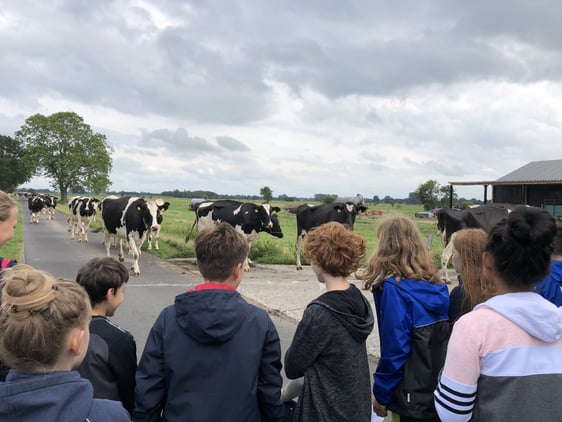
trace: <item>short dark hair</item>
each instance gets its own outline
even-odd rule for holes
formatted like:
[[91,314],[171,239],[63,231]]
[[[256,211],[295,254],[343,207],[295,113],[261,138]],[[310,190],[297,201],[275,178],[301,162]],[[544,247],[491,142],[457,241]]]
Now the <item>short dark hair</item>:
[[112,288],[116,290],[129,280],[129,275],[128,271],[124,265],[110,257],[102,257],[100,258],[93,258],[80,268],[76,280],[86,291],[89,297],[92,307],[104,301],[106,297],[108,290]]
[[495,269],[507,285],[527,288],[542,280],[548,272],[553,248],[553,241],[556,234],[556,224],[554,219],[546,210],[535,207],[519,206],[491,230],[485,250],[493,256]]
[[195,249],[198,267],[200,272],[204,279],[216,281],[224,281],[231,275],[234,268],[238,263],[243,263],[248,256],[249,246],[247,241],[244,235],[236,230],[229,223],[218,223],[212,229],[200,231],[195,241]]

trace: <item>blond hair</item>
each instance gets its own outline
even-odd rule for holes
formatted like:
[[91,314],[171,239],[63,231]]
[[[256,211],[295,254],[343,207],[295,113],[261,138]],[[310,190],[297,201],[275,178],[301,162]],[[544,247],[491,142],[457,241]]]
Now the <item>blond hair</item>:
[[471,309],[490,298],[495,294],[496,288],[495,283],[484,275],[482,258],[488,238],[487,233],[481,229],[465,229],[456,233],[453,239],[453,245],[456,252],[460,258],[460,263],[461,267],[459,272],[462,282],[462,287],[465,293],[464,300],[466,305]]
[[0,358],[10,367],[17,369],[31,371],[52,367],[63,354],[67,336],[72,328],[87,328],[91,313],[91,309],[87,294],[76,282],[56,279],[44,272],[24,264],[19,264],[3,272],[2,296],[0,310]]
[[8,220],[11,216],[11,212],[10,212],[12,208],[17,207],[17,204],[12,197],[3,191],[0,190],[0,222]]
[[307,235],[304,252],[306,259],[322,268],[327,273],[336,277],[346,277],[356,271],[359,265],[361,258],[365,255],[366,249],[366,244],[363,238],[358,234],[348,229],[338,222],[330,222],[322,225],[312,231]]
[[393,216],[382,220],[377,230],[378,244],[376,249],[369,258],[366,270],[360,274],[356,274],[357,278],[364,281],[363,288],[366,290],[378,287],[384,280],[390,277],[395,277],[398,283],[403,279],[422,280],[435,283],[441,283],[438,270],[432,258],[429,250],[418,227],[408,218],[403,216]]

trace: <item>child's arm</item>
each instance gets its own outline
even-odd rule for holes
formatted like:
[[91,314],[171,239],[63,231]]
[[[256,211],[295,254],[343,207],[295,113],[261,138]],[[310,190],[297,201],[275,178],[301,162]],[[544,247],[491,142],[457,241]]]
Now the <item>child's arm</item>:
[[161,415],[166,397],[163,355],[163,340],[164,310],[154,324],[148,336],[136,374],[135,403],[135,408],[132,415],[134,422],[144,422],[161,421]]
[[116,377],[117,384],[119,395],[124,407],[130,412],[132,412],[135,404],[135,378],[137,367],[136,342],[130,333],[123,333],[119,340],[113,344],[110,356],[110,365]]
[[277,330],[269,317],[269,324],[264,343],[262,353],[258,378],[258,387],[257,396],[262,420],[267,421],[282,421],[284,409],[281,402],[280,395],[282,385],[281,366],[281,354],[280,341]]

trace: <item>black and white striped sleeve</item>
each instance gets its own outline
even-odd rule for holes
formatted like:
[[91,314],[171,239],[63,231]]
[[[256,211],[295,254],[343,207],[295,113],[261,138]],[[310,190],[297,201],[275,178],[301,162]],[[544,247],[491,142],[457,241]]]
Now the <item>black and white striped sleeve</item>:
[[463,422],[468,421],[472,418],[472,413],[476,396],[477,385],[469,385],[461,384],[443,375],[440,380],[434,393],[435,405],[438,414],[442,422]]

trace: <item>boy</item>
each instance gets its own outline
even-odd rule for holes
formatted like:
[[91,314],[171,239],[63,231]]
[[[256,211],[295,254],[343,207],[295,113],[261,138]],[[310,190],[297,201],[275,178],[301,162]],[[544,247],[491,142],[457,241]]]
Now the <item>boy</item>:
[[198,267],[204,281],[193,289],[176,297],[175,304],[164,309],[152,327],[138,367],[135,409],[133,413],[133,421],[209,421],[236,422],[283,421],[283,409],[279,394],[282,385],[280,340],[276,329],[268,314],[263,310],[247,303],[236,290],[243,276],[243,265],[249,250],[247,240],[229,224],[219,223],[213,229],[201,231],[197,236],[195,247]]
[[552,253],[550,271],[545,279],[534,287],[533,291],[542,295],[543,297],[559,307],[562,306],[562,224],[557,224],[557,230],[553,245],[554,248]]
[[129,278],[128,272],[125,266],[119,262],[109,257],[91,259],[79,270],[76,281],[87,291],[92,307],[92,319],[89,326],[90,334],[90,340],[86,356],[78,370],[82,377],[89,379],[94,388],[94,397],[121,401],[124,407],[131,413],[134,406],[135,372],[137,367],[136,344],[132,335],[108,319],[112,316],[123,301],[126,284]]

